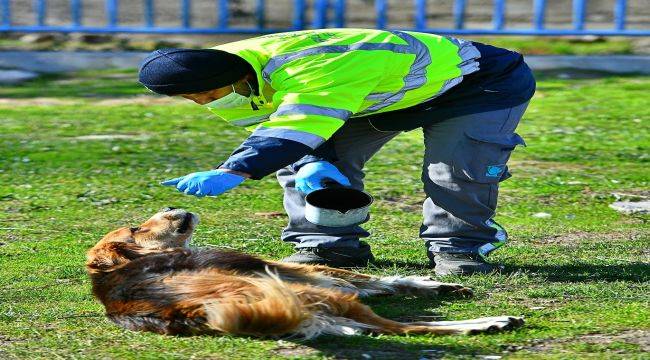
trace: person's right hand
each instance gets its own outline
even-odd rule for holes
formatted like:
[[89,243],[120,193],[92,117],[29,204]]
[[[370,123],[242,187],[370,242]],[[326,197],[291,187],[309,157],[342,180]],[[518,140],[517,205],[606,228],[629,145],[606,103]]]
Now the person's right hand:
[[199,197],[208,196],[217,196],[241,184],[245,179],[245,177],[221,170],[216,170],[196,172],[177,178],[164,181],[160,184],[167,186],[175,186],[178,190],[187,194]]
[[300,168],[296,175],[295,184],[296,189],[306,194],[316,190],[324,188],[323,183],[324,179],[330,179],[344,186],[351,186],[349,179],[338,170],[335,166],[328,162],[324,161],[319,161],[306,164]]

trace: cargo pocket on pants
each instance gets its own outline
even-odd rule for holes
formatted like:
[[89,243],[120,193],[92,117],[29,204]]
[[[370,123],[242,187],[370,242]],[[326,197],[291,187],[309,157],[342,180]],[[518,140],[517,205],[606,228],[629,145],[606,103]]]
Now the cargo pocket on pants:
[[524,141],[517,133],[505,134],[491,134],[487,133],[475,134],[469,132],[465,132],[465,137],[460,140],[454,151],[452,162],[452,170],[454,175],[458,178],[468,181],[489,184],[497,183],[511,177],[506,164],[512,152],[517,145],[525,145]]

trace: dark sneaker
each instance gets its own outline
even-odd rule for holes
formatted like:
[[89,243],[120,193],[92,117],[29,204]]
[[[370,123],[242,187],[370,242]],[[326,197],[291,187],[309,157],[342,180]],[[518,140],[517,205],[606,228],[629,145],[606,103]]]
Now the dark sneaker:
[[370,262],[374,261],[374,257],[368,244],[364,242],[360,242],[360,247],[356,248],[351,247],[315,248],[298,248],[294,254],[283,259],[282,262],[305,264],[312,265],[324,265],[332,267],[365,267]]
[[497,272],[502,269],[502,265],[487,263],[482,257],[477,254],[440,253],[428,253],[429,257],[435,265],[434,271],[436,275],[442,276],[447,275],[468,275],[476,273],[488,273]]

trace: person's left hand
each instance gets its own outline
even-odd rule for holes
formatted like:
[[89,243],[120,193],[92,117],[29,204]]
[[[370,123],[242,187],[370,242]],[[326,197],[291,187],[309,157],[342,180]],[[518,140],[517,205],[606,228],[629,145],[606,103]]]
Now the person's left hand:
[[341,185],[349,187],[351,184],[348,178],[344,175],[332,164],[326,161],[318,161],[316,162],[308,163],[300,168],[297,173],[295,179],[295,188],[305,194],[324,188],[323,182],[327,179],[331,179]]
[[180,191],[188,195],[193,195],[198,197],[209,196],[217,196],[236,187],[244,181],[245,177],[217,169],[208,171],[197,172],[173,179],[168,180],[161,182],[162,185],[169,186],[174,186]]

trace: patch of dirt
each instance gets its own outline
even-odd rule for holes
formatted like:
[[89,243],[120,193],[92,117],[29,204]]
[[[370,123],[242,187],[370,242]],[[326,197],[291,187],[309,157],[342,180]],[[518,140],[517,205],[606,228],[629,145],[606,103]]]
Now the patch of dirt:
[[369,350],[345,349],[341,349],[341,350],[327,355],[331,355],[335,359],[347,359],[390,360],[403,358],[412,359],[438,359],[440,354],[436,353],[434,357],[430,357],[429,354],[422,353],[419,357],[415,354],[398,349],[392,350]]
[[272,351],[274,354],[285,357],[297,358],[316,354],[318,350],[306,346],[281,340],[277,342],[278,346],[274,349]]
[[[534,352],[549,352],[561,348],[565,345],[575,343],[579,343],[597,345],[607,345],[617,341],[638,345],[642,351],[646,352],[650,351],[650,330],[629,330],[616,334],[589,334],[577,336],[572,338],[560,339],[552,339],[532,341],[530,345],[524,346],[515,346],[509,347],[505,350],[511,352],[523,350]],[[624,352],[624,350],[615,350],[615,352]]]
[[563,234],[552,235],[533,240],[532,244],[553,244],[576,245],[584,242],[605,241],[609,242],[616,241],[622,241],[637,240],[646,234],[640,230],[630,230],[626,232],[612,232],[598,233],[581,231],[571,232]]
[[[537,314],[542,316],[547,313],[551,312],[565,305],[566,305],[566,301],[562,299],[548,298],[535,298],[524,296],[515,298],[518,305],[527,307],[530,310],[538,312]],[[491,291],[488,293],[488,297],[495,293],[502,293],[514,290],[513,289],[513,286],[505,286],[497,288],[497,291]],[[491,304],[498,305],[499,302],[487,300]]]
[[625,200],[638,201],[644,199],[650,199],[650,190],[644,189],[627,189],[621,191],[611,192],[611,195],[615,197],[618,200]]
[[283,217],[287,215],[283,212],[278,212],[272,211],[274,212],[257,212],[253,214],[256,216],[257,216],[269,219],[272,218],[274,218]]
[[19,236],[16,235],[12,233],[7,233],[1,236],[0,237],[0,246],[4,246],[8,244],[9,243],[14,242],[20,240]]
[[25,340],[16,338],[12,338],[8,336],[0,334],[0,347],[8,346],[9,345],[13,343],[22,342],[26,341]]
[[[327,346],[319,350],[328,358],[337,359],[362,359],[383,360],[405,358],[412,359],[440,359],[445,355],[445,351],[441,349],[432,349],[411,351],[394,347],[383,347],[370,350],[365,350],[357,348],[329,348]],[[319,353],[318,347],[314,348],[300,344],[282,340],[278,340],[276,349],[271,350],[273,354],[283,357],[294,358],[300,358],[314,355]]]

